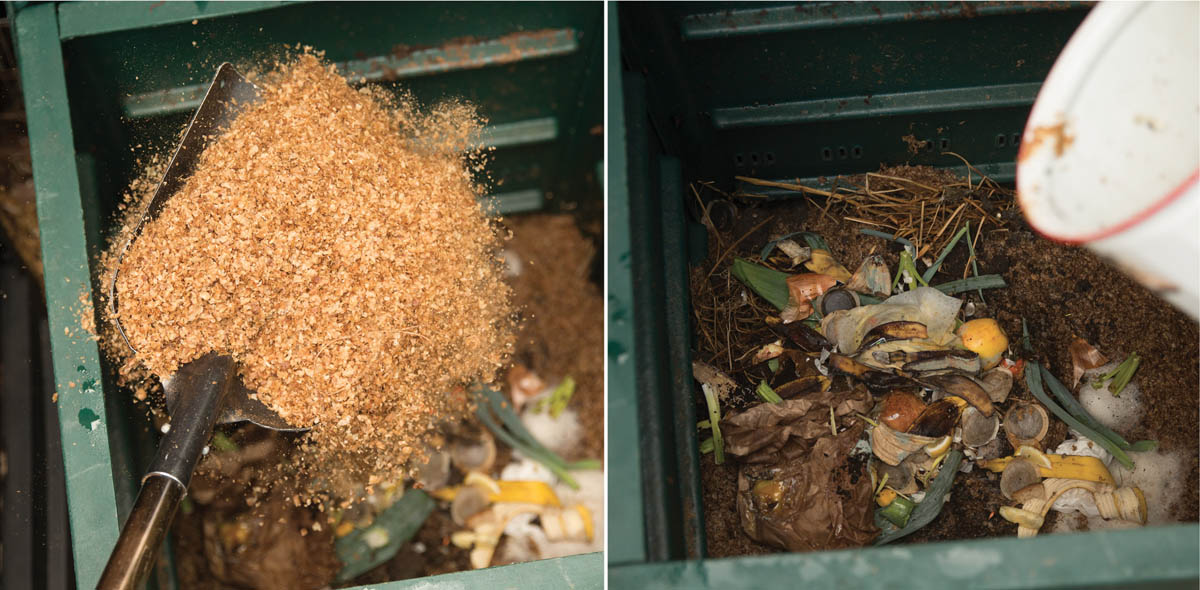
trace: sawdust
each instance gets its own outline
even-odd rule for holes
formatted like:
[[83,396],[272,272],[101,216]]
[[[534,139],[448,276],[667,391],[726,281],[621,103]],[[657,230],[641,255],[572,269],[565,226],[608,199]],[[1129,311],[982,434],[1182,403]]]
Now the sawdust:
[[[292,425],[312,427],[308,464],[374,475],[371,482],[399,478],[431,430],[468,409],[465,387],[475,380],[492,381],[511,353],[513,325],[509,289],[502,280],[498,233],[479,202],[482,154],[472,146],[483,123],[470,105],[449,102],[425,111],[410,98],[385,98],[379,91],[355,90],[316,54],[307,51],[258,80],[264,96],[207,147],[194,175],[129,247],[121,264],[117,290],[120,323],[137,353],[125,361],[121,374],[136,382],[148,372],[163,377],[212,349],[232,355],[239,363],[242,380]],[[160,161],[129,188],[131,209],[146,201],[162,171]],[[109,351],[121,350],[107,325]],[[110,274],[115,256],[110,249],[107,259]]]

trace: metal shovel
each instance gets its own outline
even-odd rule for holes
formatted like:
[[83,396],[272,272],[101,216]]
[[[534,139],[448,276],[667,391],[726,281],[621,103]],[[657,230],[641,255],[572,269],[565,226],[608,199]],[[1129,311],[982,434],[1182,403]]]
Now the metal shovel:
[[[140,588],[151,570],[178,505],[188,486],[191,476],[216,424],[248,422],[277,431],[302,432],[308,429],[291,427],[281,417],[253,397],[238,377],[234,360],[229,356],[210,353],[181,367],[175,375],[162,379],[171,426],[161,440],[156,456],[142,482],[140,491],[97,586],[101,590]],[[207,92],[174,154],[145,214],[118,257],[118,270],[124,254],[147,222],[157,217],[168,199],[179,190],[194,171],[204,148],[230,124],[242,110],[259,99],[259,89],[240,75],[230,63],[219,67]],[[109,290],[114,313],[117,308],[116,276],[115,272]],[[133,349],[118,319],[115,325],[128,346]]]

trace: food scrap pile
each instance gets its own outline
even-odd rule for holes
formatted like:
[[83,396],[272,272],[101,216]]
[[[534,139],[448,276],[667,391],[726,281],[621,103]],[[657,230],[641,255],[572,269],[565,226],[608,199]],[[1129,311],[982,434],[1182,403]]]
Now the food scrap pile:
[[[160,377],[211,350],[233,355],[247,386],[291,424],[312,427],[312,441],[327,462],[349,470],[359,457],[364,478],[396,480],[437,423],[463,414],[469,405],[465,385],[493,380],[512,349],[513,322],[509,288],[503,280],[497,231],[477,199],[484,189],[475,179],[482,166],[472,143],[482,123],[470,106],[451,102],[424,111],[409,99],[386,98],[378,91],[355,89],[318,55],[306,51],[259,79],[263,98],[240,114],[230,128],[207,147],[193,176],[130,246],[121,263],[117,289],[120,323],[137,353],[129,358],[122,373],[133,376],[140,367]],[[131,186],[133,203],[146,203],[151,182]],[[110,352],[124,354],[120,338],[109,338]]]
[[[718,467],[731,457],[736,469],[735,501],[740,531],[757,543],[792,551],[822,550],[892,542],[935,522],[954,486],[956,476],[979,469],[990,473],[999,501],[988,507],[1025,537],[1039,533],[1050,511],[1080,515],[1090,527],[1144,525],[1154,511],[1155,493],[1164,505],[1171,501],[1155,482],[1174,474],[1136,470],[1133,460],[1155,463],[1156,441],[1130,442],[1114,431],[1141,417],[1133,380],[1138,356],[1108,365],[1103,355],[1080,337],[1072,344],[1070,389],[1031,351],[1028,331],[1013,339],[987,312],[985,291],[1009,286],[1000,275],[970,275],[975,256],[968,222],[945,239],[925,235],[925,243],[944,243],[940,250],[917,249],[912,240],[873,230],[863,232],[884,249],[900,249],[893,268],[880,252],[863,252],[854,272],[843,266],[821,235],[808,231],[779,232],[753,248],[757,256],[724,261],[725,277],[700,269],[692,274],[696,325],[702,350],[692,368],[706,420],[700,421],[701,449]],[[937,273],[966,236],[963,278],[946,280]],[[738,243],[722,244],[718,236],[714,257],[719,265]],[[704,222],[716,236],[716,207],[704,206]],[[719,300],[714,285],[724,288],[728,301]],[[979,205],[967,201],[957,211]],[[953,228],[950,217],[939,225]]]

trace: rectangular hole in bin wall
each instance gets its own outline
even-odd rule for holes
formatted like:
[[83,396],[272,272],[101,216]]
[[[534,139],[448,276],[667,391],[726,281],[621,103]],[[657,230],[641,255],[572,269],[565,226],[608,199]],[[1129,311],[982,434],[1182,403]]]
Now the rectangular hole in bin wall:
[[950,140],[947,138],[939,138],[939,148],[941,151],[945,151],[949,149],[950,145]]
[[833,153],[832,148],[828,147],[824,147],[821,151],[821,159],[824,161],[832,161],[833,157]]
[[1001,148],[1006,147],[1008,143],[1007,140],[1007,136],[1002,133],[996,136],[995,141],[995,147]]

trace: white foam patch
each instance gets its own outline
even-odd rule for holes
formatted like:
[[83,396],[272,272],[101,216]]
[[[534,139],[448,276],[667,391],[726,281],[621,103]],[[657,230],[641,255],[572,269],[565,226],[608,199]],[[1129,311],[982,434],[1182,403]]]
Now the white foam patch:
[[[535,439],[560,456],[570,454],[580,442],[583,431],[577,413],[572,409],[566,409],[556,418],[551,416],[547,408],[537,413],[527,410],[521,416],[521,421]],[[537,398],[527,402],[527,407],[535,407]]]
[[1080,383],[1078,397],[1079,401],[1089,414],[1106,426],[1119,432],[1131,430],[1137,426],[1144,413],[1141,394],[1135,377],[1122,391],[1119,396],[1114,396],[1107,388],[1109,381],[1100,384],[1100,388],[1093,387],[1093,382],[1101,376],[1117,367],[1120,362],[1114,362],[1097,369],[1086,371]]
[[1125,529],[1138,528],[1142,526],[1135,522],[1131,521],[1117,519],[1107,520],[1099,516],[1087,518],[1088,530],[1091,531],[1117,529]]
[[1111,463],[1113,457],[1103,447],[1091,440],[1081,434],[1076,433],[1073,429],[1071,432],[1075,434],[1075,438],[1067,440],[1062,443],[1055,449],[1054,454],[1064,455],[1087,456],[1098,458],[1107,465]]
[[513,451],[517,458],[504,467],[500,476],[500,480],[511,481],[540,481],[552,486],[557,482],[557,477],[546,467],[540,463],[530,459],[522,457],[518,451]]
[[1172,514],[1174,507],[1185,491],[1187,476],[1184,469],[1185,463],[1183,453],[1166,453],[1158,450],[1142,453],[1128,452],[1135,465],[1132,471],[1115,462],[1109,468],[1120,486],[1136,486],[1142,490],[1147,502],[1148,514],[1147,525],[1159,525],[1179,522]]

